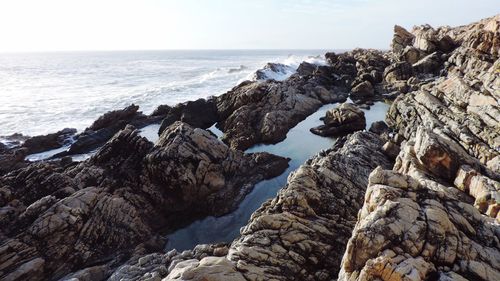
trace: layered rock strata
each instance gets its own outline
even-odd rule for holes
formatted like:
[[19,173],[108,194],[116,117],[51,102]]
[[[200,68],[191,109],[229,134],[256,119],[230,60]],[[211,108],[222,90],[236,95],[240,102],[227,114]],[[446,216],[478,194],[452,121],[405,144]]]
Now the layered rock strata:
[[185,224],[198,217],[208,215],[220,215],[233,209],[254,184],[264,179],[279,175],[286,169],[288,160],[280,157],[265,153],[246,154],[229,148],[209,132],[177,121],[166,129],[156,145],[138,135],[138,131],[130,125],[118,133],[109,141],[90,159],[79,164],[65,164],[57,162],[37,163],[10,173],[0,179],[0,220],[2,227],[0,234],[0,278],[4,280],[53,280],[84,267],[103,265],[110,267],[118,265],[130,256],[161,250],[164,243],[157,233]]

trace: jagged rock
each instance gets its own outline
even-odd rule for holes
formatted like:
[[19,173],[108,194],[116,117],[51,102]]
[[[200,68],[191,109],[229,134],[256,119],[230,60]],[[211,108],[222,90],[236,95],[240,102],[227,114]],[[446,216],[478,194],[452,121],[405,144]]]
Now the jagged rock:
[[407,46],[403,51],[401,56],[403,60],[413,65],[415,63],[419,61],[421,56],[421,55],[420,51],[416,48],[412,46]]
[[[39,263],[40,279],[57,279],[79,269],[90,267],[103,260],[114,264],[134,254],[143,254],[161,249],[163,245],[156,235],[160,229],[172,229],[202,215],[219,215],[233,209],[254,184],[263,179],[275,176],[286,170],[288,159],[264,153],[247,154],[231,149],[205,130],[194,128],[184,123],[176,122],[163,133],[156,145],[139,136],[138,130],[130,126],[119,132],[88,160],[65,169],[52,162],[33,164],[24,169],[19,169],[0,179],[0,221],[3,226],[0,237],[5,237],[0,246],[0,277],[19,276],[11,280],[23,280],[27,268],[32,272],[31,267],[23,266],[31,260],[42,258],[45,262]],[[85,275],[101,273],[89,270],[80,273]]]
[[210,127],[218,121],[218,116],[215,99],[210,98],[208,99],[199,99],[195,101],[190,101],[183,103],[177,105],[170,109],[161,124],[158,134],[161,135],[165,129],[176,121],[181,121],[198,128],[206,129]]
[[318,67],[317,65],[310,63],[306,62],[302,62],[297,69],[297,73],[301,76],[304,76],[311,75],[315,72]]
[[416,72],[421,73],[436,73],[438,69],[439,70],[442,65],[441,60],[436,51],[433,53],[423,58],[417,62],[413,64],[413,68]]
[[412,45],[415,36],[402,27],[398,25],[394,25],[394,35],[391,46],[394,54],[397,54],[401,52],[408,46]]
[[32,154],[40,152],[58,148],[70,142],[68,139],[75,134],[78,130],[71,128],[66,128],[62,130],[52,134],[43,135],[39,136],[32,137],[28,139],[23,143],[22,147],[28,148],[27,149],[28,154]]
[[257,143],[274,143],[284,140],[289,129],[315,111],[324,103],[343,101],[347,98],[345,93],[335,91],[329,77],[324,76],[324,72],[316,71],[314,75],[307,78],[296,75],[283,82],[273,81],[242,83],[227,93],[217,98],[217,107],[221,120],[217,125],[224,133],[223,140],[232,147],[239,149],[245,149]]
[[123,109],[111,111],[106,113],[98,118],[93,124],[75,137],[75,141],[67,151],[55,155],[51,158],[58,158],[70,155],[89,152],[99,147],[114,136],[118,131],[124,128],[128,124],[141,128],[145,126],[159,121],[162,116],[147,116],[138,111],[139,107],[133,104]]
[[359,130],[365,129],[366,125],[366,120],[364,114],[364,112],[354,105],[350,103],[344,103],[336,108],[328,110],[324,119],[325,124],[311,129],[310,131],[315,134],[323,136],[332,136],[345,134],[353,132]]
[[20,149],[9,149],[0,154],[0,175],[6,174],[7,173],[13,170],[18,169],[24,167],[28,164],[25,160],[25,158],[28,154],[28,150],[26,148],[22,148]]
[[391,65],[387,67],[384,71],[384,78],[386,82],[390,83],[401,80],[406,80],[410,78],[413,74],[412,67],[412,65],[407,62],[403,61],[405,62],[398,62]]
[[337,276],[340,261],[346,241],[350,235],[359,208],[363,201],[364,190],[367,183],[367,175],[376,165],[391,166],[389,161],[380,150],[383,142],[373,133],[354,133],[335,148],[315,157],[302,166],[289,177],[287,186],[280,191],[277,198],[267,202],[253,214],[248,224],[241,231],[242,236],[231,244],[227,258],[232,262],[221,267],[212,265],[199,271],[192,270],[190,264],[186,272],[185,265],[176,264],[170,272],[184,272],[195,280],[204,280],[203,278],[223,273],[234,274],[234,268],[248,280],[329,280]]
[[481,212],[500,221],[499,211],[500,209],[500,184],[499,182],[482,175],[478,172],[468,165],[462,165],[458,171],[454,183],[456,187],[475,198],[474,206]]
[[[179,253],[175,250],[170,251],[166,254],[156,253],[143,256],[134,257],[125,264],[121,266],[109,277],[108,281],[131,280],[143,281],[160,280],[166,277],[173,268],[178,264],[187,261],[188,265],[207,257],[224,257],[227,253],[227,245],[223,244],[214,244],[212,245],[198,245],[192,250],[187,250]],[[181,265],[187,265],[184,263],[179,266],[176,276],[182,274],[182,270],[188,270],[188,268]],[[189,277],[187,273],[184,277]],[[222,270],[218,270],[218,272],[222,272]]]
[[365,81],[352,88],[351,91],[351,95],[350,93],[351,98],[356,99],[365,98],[370,97],[374,95],[374,89],[372,85],[369,81]]
[[268,63],[261,69],[257,70],[254,74],[254,80],[284,80],[280,77],[286,78],[294,72],[296,70],[292,67],[281,63]]
[[498,228],[490,217],[481,216],[477,210],[446,191],[446,187],[438,185],[434,187],[429,186],[429,182],[419,181],[410,176],[378,168],[370,176],[370,182],[365,199],[365,203],[359,214],[359,218],[343,259],[339,280],[372,280],[376,279],[393,280],[426,280],[430,278],[445,280],[450,277],[480,280],[497,280],[500,276],[500,248],[498,234]]

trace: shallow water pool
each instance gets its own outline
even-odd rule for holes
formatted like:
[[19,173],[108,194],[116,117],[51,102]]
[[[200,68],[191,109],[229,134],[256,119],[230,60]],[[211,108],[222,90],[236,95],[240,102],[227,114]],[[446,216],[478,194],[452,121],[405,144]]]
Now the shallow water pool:
[[[263,181],[257,184],[254,188],[244,199],[236,210],[226,215],[219,217],[210,216],[192,223],[186,227],[178,230],[167,236],[168,240],[165,250],[177,249],[179,251],[190,249],[199,244],[215,243],[220,242],[229,242],[235,239],[239,234],[240,228],[246,225],[252,213],[261,206],[262,203],[271,198],[274,198],[281,187],[285,186],[288,175],[295,170],[308,159],[322,150],[329,148],[335,143],[336,139],[334,138],[323,137],[312,134],[309,129],[322,124],[319,118],[324,116],[327,110],[338,106],[340,104],[329,104],[323,106],[316,112],[298,124],[288,132],[286,139],[279,143],[267,145],[257,145],[245,151],[248,153],[263,151],[290,158],[289,167],[284,173],[279,176],[272,179]],[[364,110],[367,121],[367,130],[373,122],[385,119],[385,114],[389,108],[388,104],[381,102],[377,102],[368,110]],[[218,130],[215,134],[219,136],[222,133]]]

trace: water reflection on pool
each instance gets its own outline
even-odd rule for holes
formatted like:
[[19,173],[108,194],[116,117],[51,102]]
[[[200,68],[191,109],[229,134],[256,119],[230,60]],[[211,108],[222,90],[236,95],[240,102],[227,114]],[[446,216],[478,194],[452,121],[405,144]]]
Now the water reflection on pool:
[[[245,198],[234,212],[220,217],[208,217],[194,222],[188,226],[178,230],[167,236],[168,242],[165,250],[176,249],[180,251],[190,249],[199,244],[222,242],[228,242],[233,240],[239,235],[239,231],[242,226],[246,225],[252,213],[264,202],[268,199],[275,197],[279,189],[286,184],[286,180],[290,172],[296,169],[309,158],[324,149],[330,148],[335,142],[335,138],[327,138],[318,136],[310,133],[309,129],[322,124],[319,118],[324,116],[327,110],[338,106],[338,104],[330,104],[322,106],[318,111],[311,115],[289,131],[285,140],[277,144],[265,145],[257,145],[245,151],[248,153],[265,151],[274,154],[291,158],[288,169],[278,177],[258,183],[250,193]],[[378,102],[372,106],[370,110],[364,110],[367,121],[367,130],[374,121],[384,120],[389,105],[382,102]]]

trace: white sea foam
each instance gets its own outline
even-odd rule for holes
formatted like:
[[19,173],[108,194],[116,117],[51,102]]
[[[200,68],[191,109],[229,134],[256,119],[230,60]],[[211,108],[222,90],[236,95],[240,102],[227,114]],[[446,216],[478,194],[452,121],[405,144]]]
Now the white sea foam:
[[270,65],[268,64],[251,75],[250,80],[271,80],[281,81],[285,80],[295,73],[302,62],[306,62],[317,65],[325,65],[326,63],[324,57],[320,56],[305,56],[289,55],[288,57],[280,61],[274,62]]

